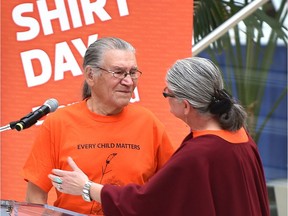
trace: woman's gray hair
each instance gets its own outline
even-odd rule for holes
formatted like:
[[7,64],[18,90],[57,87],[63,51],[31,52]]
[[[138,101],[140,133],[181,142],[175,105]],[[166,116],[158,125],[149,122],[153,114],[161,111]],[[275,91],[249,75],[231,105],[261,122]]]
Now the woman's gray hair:
[[[83,63],[83,69],[85,69],[85,67],[89,65],[94,66],[101,66],[103,59],[103,55],[106,51],[111,50],[127,50],[135,53],[136,52],[134,47],[129,43],[119,38],[111,37],[105,37],[97,40],[88,47],[84,56]],[[90,98],[91,94],[91,90],[86,81],[84,81],[82,91],[82,99]]]
[[201,113],[208,113],[216,117],[224,130],[235,131],[246,125],[246,121],[247,115],[243,107],[224,90],[224,85],[221,72],[217,66],[211,61],[207,59],[199,57],[192,57],[179,60],[167,71],[166,80],[168,87],[174,94],[177,98],[186,100],[196,109]]

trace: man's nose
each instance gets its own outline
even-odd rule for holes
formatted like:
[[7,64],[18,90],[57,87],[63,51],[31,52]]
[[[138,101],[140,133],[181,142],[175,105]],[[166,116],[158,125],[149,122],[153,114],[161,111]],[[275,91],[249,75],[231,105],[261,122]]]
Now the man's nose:
[[134,84],[132,77],[131,79],[130,73],[126,73],[125,77],[122,79],[122,83],[126,85],[133,85],[133,82]]

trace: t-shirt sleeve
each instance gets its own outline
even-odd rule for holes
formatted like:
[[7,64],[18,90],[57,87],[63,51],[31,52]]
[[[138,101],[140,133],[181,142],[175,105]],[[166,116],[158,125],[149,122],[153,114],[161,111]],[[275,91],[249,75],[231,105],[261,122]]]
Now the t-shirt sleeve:
[[163,167],[163,166],[170,158],[174,152],[175,150],[167,133],[164,131],[162,135],[162,140],[161,140],[157,154],[158,162],[157,170],[158,170]]
[[26,161],[22,170],[22,175],[25,181],[29,181],[33,183],[48,193],[52,186],[51,181],[48,177],[48,175],[54,167],[53,166],[53,162],[52,160],[54,152],[52,145],[52,141],[49,126],[49,121],[47,117],[45,121],[40,127],[39,131],[33,144],[32,149]]

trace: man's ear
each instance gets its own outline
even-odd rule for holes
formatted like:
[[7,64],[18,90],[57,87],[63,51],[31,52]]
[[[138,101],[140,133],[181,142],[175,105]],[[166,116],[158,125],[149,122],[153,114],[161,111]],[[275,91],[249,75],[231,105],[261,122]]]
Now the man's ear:
[[91,68],[90,71],[88,73],[88,77],[89,79],[93,79],[93,72]]
[[86,66],[84,70],[84,76],[87,83],[94,81],[93,80],[93,75],[94,71],[93,70],[90,66]]

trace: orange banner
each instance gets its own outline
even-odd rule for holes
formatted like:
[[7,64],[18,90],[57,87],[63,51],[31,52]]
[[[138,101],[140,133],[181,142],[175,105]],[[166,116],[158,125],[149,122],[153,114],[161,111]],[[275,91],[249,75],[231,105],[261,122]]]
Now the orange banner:
[[[137,58],[139,69],[144,72],[139,81],[139,85],[131,102],[140,103],[153,111],[166,126],[175,146],[178,146],[188,131],[188,127],[170,114],[168,103],[162,96],[162,91],[165,86],[165,75],[167,70],[177,59],[190,56],[192,47],[193,0],[138,1],[132,0],[121,0],[113,1],[99,0],[95,1],[85,0],[46,0],[36,1],[15,0],[11,1],[1,1],[1,19],[2,23],[1,40],[1,127],[7,125],[11,122],[19,119],[41,105],[49,98],[56,98],[62,106],[81,100],[82,74],[82,58],[88,45],[97,39],[106,36],[112,36],[119,37],[133,44],[137,51]],[[21,170],[30,150],[40,122],[25,131],[7,130],[1,132],[1,199],[23,201],[25,200],[26,183],[20,174]]]

